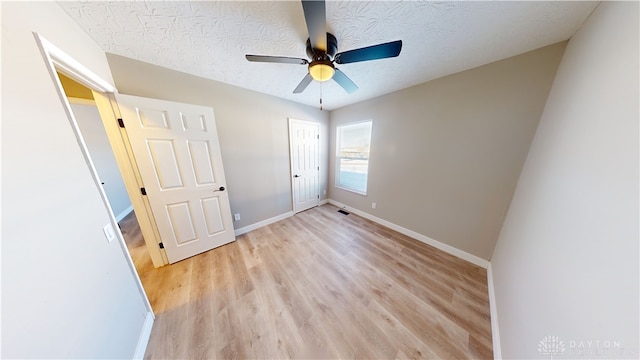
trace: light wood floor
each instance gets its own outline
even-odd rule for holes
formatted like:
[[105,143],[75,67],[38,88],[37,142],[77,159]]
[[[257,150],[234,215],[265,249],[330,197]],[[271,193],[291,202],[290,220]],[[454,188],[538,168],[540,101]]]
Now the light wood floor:
[[353,214],[347,216],[337,213],[338,207],[324,205],[238,237],[235,242],[169,266],[157,269],[152,266],[133,216],[126,218],[121,224],[137,268],[156,315],[156,319],[145,357],[149,359],[225,358],[257,359],[308,358],[360,358],[375,359],[410,358],[493,358],[486,271],[476,266]]

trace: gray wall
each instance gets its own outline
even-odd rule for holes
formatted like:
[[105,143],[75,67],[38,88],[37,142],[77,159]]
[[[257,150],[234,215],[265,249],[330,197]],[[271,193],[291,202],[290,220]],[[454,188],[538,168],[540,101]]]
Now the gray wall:
[[78,103],[71,100],[71,107],[88,149],[93,162],[101,181],[104,182],[103,188],[118,222],[132,210],[132,205],[108,139],[98,111],[96,105]]
[[241,220],[234,223],[236,229],[256,223],[292,211],[291,179],[289,152],[288,118],[317,122],[320,126],[320,158],[321,170],[320,193],[321,199],[326,198],[323,194],[327,187],[328,141],[328,113],[315,108],[294,103],[271,96],[119,56],[108,53],[108,60],[119,93],[203,105],[213,107],[216,121],[227,182],[232,212],[241,214]]
[[508,358],[541,358],[537,345],[545,336],[556,336],[565,344],[565,353],[553,358],[638,358],[639,324],[639,209],[639,70],[639,6],[637,2],[602,2],[569,43],[560,66],[504,225],[491,260],[503,357]]
[[[522,167],[566,43],[563,42],[504,60],[428,82],[411,88],[336,110],[331,112],[331,149],[335,149],[335,131],[337,125],[350,122],[372,119],[373,123],[368,195],[364,196],[335,188],[335,157],[331,155],[329,170],[330,198],[481,258],[489,259],[498,236]],[[377,203],[376,210],[371,208],[372,201]]]
[[127,264],[126,254],[118,241],[107,242],[101,228],[110,221],[109,214],[83,156],[58,93],[32,33],[37,32],[107,81],[112,81],[104,53],[54,2],[2,2],[2,100],[1,162],[2,166],[2,263],[2,358],[129,358],[133,356],[147,312],[142,295],[136,286],[134,274]]

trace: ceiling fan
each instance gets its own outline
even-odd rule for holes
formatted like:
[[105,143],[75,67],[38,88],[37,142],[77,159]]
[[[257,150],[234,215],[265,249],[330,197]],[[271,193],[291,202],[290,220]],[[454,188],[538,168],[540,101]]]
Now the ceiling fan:
[[255,55],[244,55],[248,61],[255,62],[282,63],[304,65],[308,65],[308,72],[292,93],[301,93],[314,80],[322,82],[332,79],[342,87],[348,93],[354,93],[359,87],[333,64],[345,64],[373,60],[395,57],[399,55],[402,47],[402,41],[400,40],[337,53],[338,45],[336,37],[332,34],[326,32],[326,9],[324,0],[301,0],[309,36],[306,43],[306,52],[311,60],[290,57]]

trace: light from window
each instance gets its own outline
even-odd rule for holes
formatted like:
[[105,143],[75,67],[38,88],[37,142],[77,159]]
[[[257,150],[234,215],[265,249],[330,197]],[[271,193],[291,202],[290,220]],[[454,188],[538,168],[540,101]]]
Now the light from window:
[[368,170],[372,125],[372,121],[361,122],[337,126],[337,136],[336,187],[366,195],[367,189]]

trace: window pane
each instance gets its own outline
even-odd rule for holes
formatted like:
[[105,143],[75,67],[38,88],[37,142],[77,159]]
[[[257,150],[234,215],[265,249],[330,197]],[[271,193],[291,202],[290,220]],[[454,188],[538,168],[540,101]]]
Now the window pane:
[[368,172],[368,160],[361,160],[363,159],[355,160],[342,158],[340,161],[339,186],[344,188],[351,189],[364,193],[366,193],[367,178]]
[[372,121],[340,126],[337,127],[337,140],[338,144],[337,153],[337,161],[336,186],[361,193],[366,194],[367,186],[368,170]]

